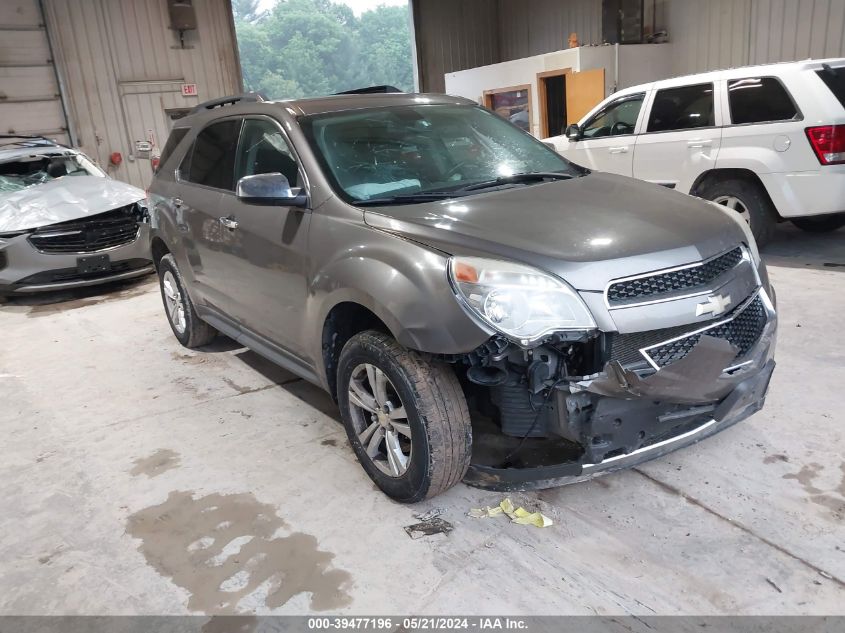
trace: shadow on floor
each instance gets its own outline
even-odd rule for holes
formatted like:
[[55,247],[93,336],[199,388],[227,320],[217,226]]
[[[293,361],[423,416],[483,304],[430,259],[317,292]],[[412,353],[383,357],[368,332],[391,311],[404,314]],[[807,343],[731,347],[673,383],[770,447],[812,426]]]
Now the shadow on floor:
[[86,307],[112,301],[125,299],[140,295],[157,290],[157,278],[153,273],[140,278],[110,282],[99,285],[73,289],[14,295],[0,298],[0,310],[7,310],[24,311],[19,308],[28,308],[27,315],[33,317],[43,316],[63,311]]
[[845,271],[845,227],[834,232],[817,234],[804,232],[786,221],[778,226],[774,239],[761,251],[767,265],[798,268],[806,268],[830,271]]

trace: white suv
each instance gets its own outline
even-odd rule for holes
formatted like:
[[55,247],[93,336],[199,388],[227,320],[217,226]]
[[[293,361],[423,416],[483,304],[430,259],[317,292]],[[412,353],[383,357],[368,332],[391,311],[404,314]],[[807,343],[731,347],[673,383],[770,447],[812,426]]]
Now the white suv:
[[734,208],[748,220],[760,245],[770,239],[775,223],[786,218],[805,231],[831,231],[845,225],[845,58],[764,65],[704,73],[644,84],[619,91],[602,102],[563,135],[545,140],[571,161],[601,171],[617,173],[653,182]]

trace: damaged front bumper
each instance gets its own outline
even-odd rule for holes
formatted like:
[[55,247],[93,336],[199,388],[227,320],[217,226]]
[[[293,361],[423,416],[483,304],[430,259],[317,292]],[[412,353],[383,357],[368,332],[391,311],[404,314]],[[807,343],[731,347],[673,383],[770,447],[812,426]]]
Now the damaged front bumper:
[[697,442],[748,417],[762,408],[775,365],[773,357],[776,342],[777,318],[770,297],[761,289],[768,319],[762,334],[754,347],[739,365],[732,365],[737,350],[728,341],[705,334],[685,357],[649,375],[625,368],[615,361],[606,364],[603,373],[557,386],[553,411],[564,434],[581,444],[582,450],[577,458],[550,464],[500,467],[472,463],[463,481],[467,484],[496,491],[512,491],[549,488],[581,481],[636,465]]

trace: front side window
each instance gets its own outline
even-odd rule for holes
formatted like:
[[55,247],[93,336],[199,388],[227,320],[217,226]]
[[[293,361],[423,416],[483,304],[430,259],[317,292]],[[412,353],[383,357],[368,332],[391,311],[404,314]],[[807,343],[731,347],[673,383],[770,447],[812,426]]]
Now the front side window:
[[785,88],[776,78],[770,77],[732,80],[728,82],[728,95],[732,124],[742,124],[793,120],[798,114],[795,106]]
[[711,127],[715,125],[714,108],[714,91],[712,83],[707,83],[675,88],[663,89],[657,92],[652,106],[647,129],[648,132],[657,132],[692,129],[704,127]]
[[634,95],[630,95],[613,102],[600,111],[585,123],[582,132],[582,138],[589,139],[630,134],[634,133],[638,117],[643,104],[645,93],[639,93]]
[[244,124],[237,160],[236,171],[236,181],[245,176],[270,173],[280,173],[286,177],[291,187],[297,187],[301,186],[297,164],[293,154],[285,138],[277,125],[272,121],[265,119],[247,119]]
[[234,170],[235,156],[241,124],[241,119],[233,119],[215,123],[205,128],[197,137],[192,149],[186,157],[180,170],[180,177],[190,182],[210,187],[232,191],[234,187]]
[[304,117],[299,121],[321,164],[340,195],[353,203],[389,195],[432,193],[446,194],[480,183],[518,174],[551,172],[576,176],[584,173],[539,141],[487,110],[476,106],[430,105],[410,105],[342,112]]

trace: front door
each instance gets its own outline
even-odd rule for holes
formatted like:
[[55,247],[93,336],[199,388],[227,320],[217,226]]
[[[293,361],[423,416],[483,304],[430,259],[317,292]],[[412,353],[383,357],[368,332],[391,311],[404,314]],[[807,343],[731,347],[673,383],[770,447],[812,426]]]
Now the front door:
[[568,159],[580,165],[596,170],[628,176],[632,176],[634,150],[638,120],[642,109],[645,93],[637,93],[623,96],[611,102],[583,123],[580,140],[568,142],[561,153]]
[[697,175],[715,167],[716,159],[721,141],[721,135],[714,97],[714,83],[705,83],[658,90],[654,95],[645,132],[637,137],[634,162],[634,177],[659,184],[688,193]]
[[[220,215],[229,227],[223,229],[233,238],[226,242],[228,253],[227,293],[235,307],[233,316],[249,329],[301,358],[306,358],[307,350],[301,335],[303,314],[307,293],[307,245],[310,211],[306,209],[267,204],[247,204],[238,199],[233,192],[222,195]],[[245,176],[268,173],[280,173],[285,176],[294,190],[304,185],[302,174],[294,153],[279,124],[269,116],[246,117],[235,161],[235,182]]]

